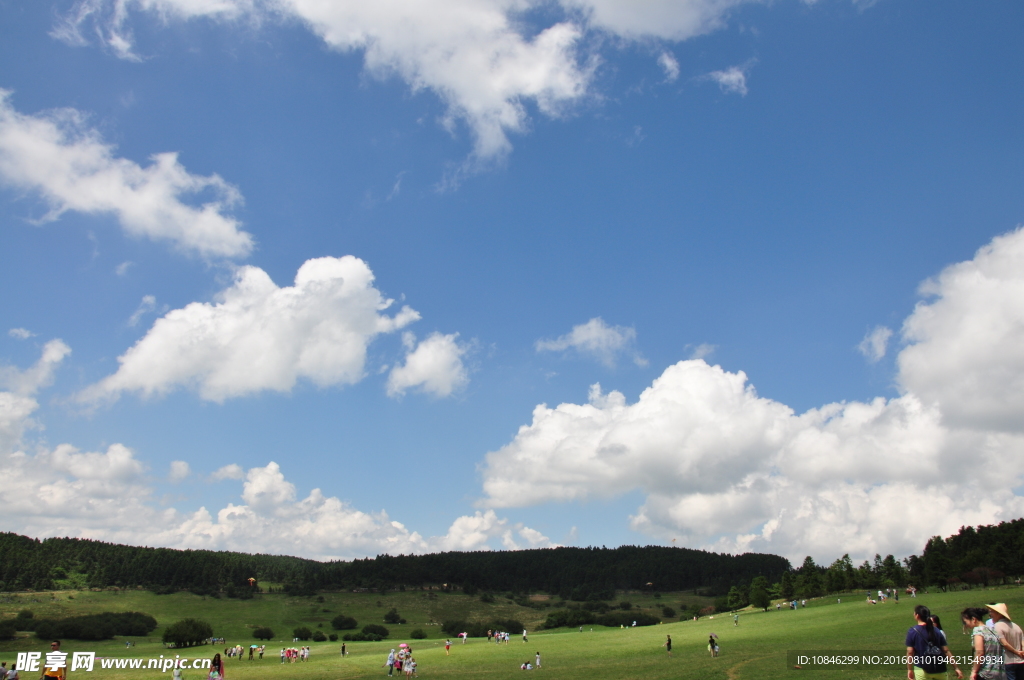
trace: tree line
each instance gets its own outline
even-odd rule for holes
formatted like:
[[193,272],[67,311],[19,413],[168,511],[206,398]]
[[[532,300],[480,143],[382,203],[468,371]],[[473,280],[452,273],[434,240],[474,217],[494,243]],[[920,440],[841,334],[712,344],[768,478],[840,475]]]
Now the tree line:
[[775,581],[791,569],[788,560],[775,555],[750,553],[736,556],[683,548],[623,546],[616,548],[560,548],[514,551],[451,552],[423,555],[381,555],[374,558],[323,562],[295,557],[218,551],[136,547],[75,538],[35,539],[12,533],[0,533],[0,591],[146,587],[161,593],[188,590],[202,594],[248,597],[270,582],[290,594],[307,595],[324,590],[386,590],[426,587],[463,591],[472,595],[479,591],[514,592],[544,591],[578,601],[610,599],[616,590],[699,591],[725,594],[731,584],[763,575]]
[[944,590],[1003,583],[1024,574],[1024,518],[996,524],[961,528],[957,534],[946,538],[935,536],[927,542],[921,555],[912,555],[901,560],[889,555],[855,565],[848,554],[836,559],[829,566],[817,565],[809,555],[798,568],[785,572],[776,582],[760,577],[734,584],[718,608],[736,609],[750,604],[764,609],[774,599],[800,599],[851,591],[914,587],[937,587]]

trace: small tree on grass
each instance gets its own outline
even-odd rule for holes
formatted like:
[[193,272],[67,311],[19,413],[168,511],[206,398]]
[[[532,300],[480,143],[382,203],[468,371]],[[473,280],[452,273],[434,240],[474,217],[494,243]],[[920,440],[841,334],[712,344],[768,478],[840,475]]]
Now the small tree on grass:
[[293,637],[303,641],[309,640],[312,636],[312,631],[307,627],[303,626],[293,630]]
[[327,640],[327,636],[321,631],[317,630],[313,634],[312,638],[314,642],[322,642]]
[[415,639],[427,639],[427,633],[422,629],[418,628],[413,630],[410,634],[410,638]]
[[188,618],[170,625],[163,633],[163,642],[172,644],[176,647],[187,647],[200,644],[212,637],[213,633],[211,625],[203,620]]
[[254,631],[253,636],[255,639],[266,640],[271,640],[274,636],[274,632],[268,627],[257,627]]
[[340,614],[333,618],[330,625],[336,630],[349,630],[357,628],[358,626],[357,620],[351,617]]
[[766,610],[771,605],[771,598],[768,589],[768,580],[763,576],[758,576],[752,581],[750,589],[750,603],[754,606]]

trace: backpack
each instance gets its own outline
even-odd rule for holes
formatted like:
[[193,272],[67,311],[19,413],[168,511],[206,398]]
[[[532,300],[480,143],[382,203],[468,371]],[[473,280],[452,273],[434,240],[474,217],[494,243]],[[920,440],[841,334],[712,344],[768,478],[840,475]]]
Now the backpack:
[[[946,671],[945,653],[939,645],[929,639],[927,632],[920,630],[923,626],[919,626],[917,631],[923,640],[925,649],[921,663],[915,664],[921,667],[927,673],[942,673]],[[942,634],[933,629],[936,639]]]

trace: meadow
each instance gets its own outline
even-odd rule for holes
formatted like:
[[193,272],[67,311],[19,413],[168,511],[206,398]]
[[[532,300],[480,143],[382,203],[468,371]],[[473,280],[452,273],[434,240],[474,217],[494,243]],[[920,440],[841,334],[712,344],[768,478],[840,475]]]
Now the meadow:
[[[792,650],[837,652],[850,651],[902,654],[905,632],[913,623],[913,605],[924,604],[941,616],[954,654],[969,652],[969,637],[962,633],[958,616],[962,608],[994,601],[1007,602],[1011,614],[1024,614],[1024,590],[1011,587],[947,593],[925,593],[878,605],[866,604],[864,592],[810,600],[806,608],[765,612],[743,609],[736,627],[730,614],[623,629],[598,626],[572,629],[539,630],[548,610],[522,607],[500,596],[492,605],[461,594],[413,591],[389,593],[324,593],[323,598],[268,595],[247,600],[205,598],[186,593],[159,596],[145,591],[5,594],[0,600],[0,615],[7,619],[26,607],[42,618],[108,611],[143,611],[156,617],[161,626],[146,638],[135,638],[136,645],[127,649],[123,639],[98,643],[66,641],[64,651],[96,651],[100,656],[147,658],[170,655],[209,657],[229,644],[253,644],[252,628],[269,625],[277,634],[262,661],[229,660],[226,680],[266,677],[326,680],[385,676],[384,662],[389,650],[402,642],[410,643],[419,665],[419,677],[488,678],[520,677],[520,665],[541,652],[543,668],[529,672],[561,678],[613,679],[626,678],[652,679],[690,677],[711,680],[796,679],[805,674],[821,677],[837,673],[852,680],[905,677],[904,667],[860,667],[829,670],[795,669],[786,660]],[[330,620],[340,612],[356,618],[361,625],[379,622],[392,606],[409,621],[404,625],[389,625],[392,637],[380,643],[347,643],[348,657],[339,657],[341,642],[305,643],[313,647],[310,662],[280,665],[277,651],[290,641],[291,629],[301,625],[331,633]],[[529,629],[529,644],[524,644],[518,630],[506,646],[472,638],[465,644],[453,639],[452,654],[446,657],[439,622],[452,618],[483,618],[519,618]],[[226,644],[168,651],[160,641],[163,627],[185,616],[201,618],[212,624],[216,635],[226,637]],[[693,595],[621,593],[617,599],[632,601],[639,611],[657,612],[663,604],[675,607],[695,601]],[[0,644],[0,660],[12,662],[17,651],[45,651],[45,642],[30,636]],[[76,678],[154,678],[163,674],[155,670],[97,670],[71,674]],[[720,657],[711,659],[706,643],[711,632],[719,636]],[[184,680],[205,680],[205,671],[185,670]],[[409,639],[408,634],[419,627],[429,634],[426,640]],[[662,646],[667,634],[673,638],[673,657],[669,658]]]

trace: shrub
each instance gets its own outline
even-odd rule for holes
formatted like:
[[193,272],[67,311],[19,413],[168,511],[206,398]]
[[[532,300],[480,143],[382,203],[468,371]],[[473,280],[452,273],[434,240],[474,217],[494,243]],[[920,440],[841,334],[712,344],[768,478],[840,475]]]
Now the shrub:
[[628,601],[621,601],[619,604],[619,608],[623,610],[628,610],[632,609],[632,604]]
[[494,603],[495,599],[493,595],[489,593],[483,593],[479,598],[481,602],[488,603]]
[[34,628],[37,637],[44,639],[59,639],[64,638],[80,640],[98,640],[109,639],[116,635],[131,636],[146,636],[156,628],[157,622],[153,617],[146,614],[136,612],[104,613],[59,619],[34,621]]
[[253,636],[255,639],[266,640],[270,640],[274,638],[274,633],[272,629],[268,627],[257,627],[254,631]]
[[293,638],[296,638],[302,641],[308,641],[312,636],[312,631],[307,627],[303,626],[297,628],[293,630]]
[[384,616],[384,622],[391,624],[399,624],[402,620],[395,607],[390,610]]
[[655,625],[661,622],[658,618],[647,614],[624,612],[610,612],[598,617],[595,622],[600,625],[612,627],[618,627],[621,625],[630,627],[635,620],[637,626],[644,626]]
[[378,624],[368,624],[362,628],[362,633],[365,635],[376,635],[383,639],[388,637],[390,634],[388,628]]
[[327,640],[327,637],[322,631],[318,630],[313,633],[312,640],[315,642],[322,642]]
[[380,636],[375,634],[353,633],[347,633],[341,638],[345,641],[363,641],[378,642],[384,639]]
[[668,606],[664,606],[662,609],[662,613],[664,617],[670,618],[674,618],[676,615],[676,610]]
[[196,619],[188,618],[170,625],[163,633],[163,642],[172,644],[176,647],[186,647],[200,644],[213,635],[212,627],[209,623]]
[[415,639],[427,639],[427,633],[422,629],[418,628],[413,630],[410,634],[410,638]]
[[358,622],[354,618],[340,614],[333,618],[330,625],[336,630],[350,630],[358,627]]
[[328,635],[328,639],[332,642],[336,642],[338,639],[338,635],[334,633],[332,633]]
[[7,640],[14,639],[16,635],[16,627],[13,621],[5,621],[0,624],[0,640]]
[[595,623],[596,619],[594,613],[579,609],[565,609],[556,611],[549,613],[544,623],[543,628],[576,627],[582,625]]

